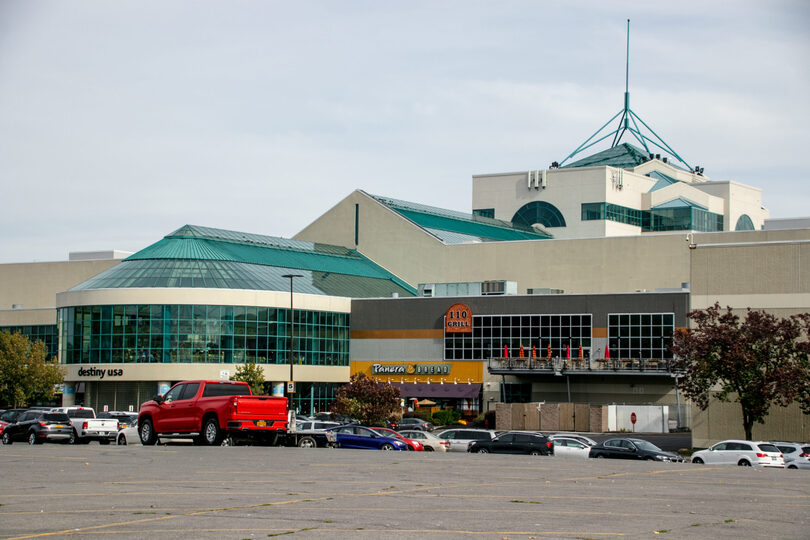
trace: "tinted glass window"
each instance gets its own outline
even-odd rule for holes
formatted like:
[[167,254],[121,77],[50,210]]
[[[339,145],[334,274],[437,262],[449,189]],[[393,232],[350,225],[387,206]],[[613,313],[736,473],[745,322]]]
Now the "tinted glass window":
[[499,441],[509,443],[518,440],[517,436],[513,434],[505,434],[501,436],[500,435]]
[[174,387],[167,392],[164,396],[164,400],[169,401],[179,400],[185,386],[183,383]]
[[61,413],[47,413],[43,415],[43,420],[69,423],[70,420],[67,414]]
[[791,453],[797,451],[796,447],[780,445],[776,447],[783,453]]
[[239,396],[250,395],[250,391],[249,386],[245,385],[224,384],[216,383],[207,383],[204,388],[202,397],[231,396]]
[[199,388],[199,383],[189,383],[184,385],[184,389],[182,394],[179,399],[185,400],[188,399],[192,399],[196,394]]
[[737,443],[737,447],[736,450],[745,451],[752,451],[752,450],[751,446],[747,444]]
[[761,451],[766,452],[780,453],[779,449],[775,446],[771,444],[759,444],[758,447]]
[[720,443],[711,448],[713,449],[712,450],[718,451],[722,451],[727,449],[727,443]]
[[486,432],[469,432],[469,439],[478,440],[490,440],[491,438],[490,434]]
[[35,413],[33,412],[26,411],[19,416],[17,420],[18,422],[22,422],[35,418]]
[[451,440],[455,439],[456,432],[452,431],[448,431],[450,432],[441,433],[439,436],[444,439],[447,440]]
[[88,409],[69,409],[66,414],[71,418],[94,418],[94,414],[92,410]]

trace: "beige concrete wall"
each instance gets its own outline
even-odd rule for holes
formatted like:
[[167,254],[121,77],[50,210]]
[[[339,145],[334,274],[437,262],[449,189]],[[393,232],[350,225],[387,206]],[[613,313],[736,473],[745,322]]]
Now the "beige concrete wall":
[[[693,309],[703,309],[718,301],[721,305],[743,310],[748,307],[767,310],[779,316],[810,311],[810,230],[797,231],[783,231],[802,234],[789,234],[774,240],[755,243],[729,244],[721,243],[704,243],[698,239],[697,247],[691,252],[691,301]],[[763,231],[755,236],[767,236]]]
[[[88,382],[97,381],[111,382],[120,381],[169,381],[228,378],[235,373],[237,364],[203,364],[158,363],[154,364],[111,364],[79,365],[71,364],[65,365],[66,373],[65,381],[72,382],[84,381]],[[350,376],[350,366],[296,366],[293,373],[294,380],[312,382],[347,382]],[[289,381],[289,364],[259,364],[264,373],[265,381]],[[86,373],[92,369],[91,374]]]
[[[91,305],[160,304],[228,305],[290,308],[290,292],[276,291],[189,288],[129,288],[127,289],[107,289],[63,292],[56,296],[56,307]],[[294,293],[293,298],[294,309],[350,313],[351,299],[347,298],[308,294]]]
[[[0,264],[0,326],[51,324],[56,324],[55,302],[57,293],[68,289],[120,263],[120,260],[84,261]],[[11,309],[14,304],[22,305],[22,309]]]
[[360,232],[357,250],[415,287],[420,283],[467,282],[505,279],[518,282],[518,293],[525,294],[528,288],[559,288],[568,293],[606,293],[679,287],[690,279],[688,246],[682,234],[660,236],[505,242],[494,242],[466,245],[445,245],[394,212],[384,207],[363,193],[356,191],[297,235],[295,239],[336,244],[354,248],[354,204],[360,204]]
[[[739,403],[724,403],[712,401],[705,412],[693,406],[692,434],[693,438],[693,446],[697,448],[704,448],[725,439],[744,439],[744,431],[742,423],[742,415]],[[772,407],[769,414],[766,418],[765,424],[754,424],[752,438],[756,440],[810,442],[810,415],[803,414],[798,404],[793,404],[788,407]]]

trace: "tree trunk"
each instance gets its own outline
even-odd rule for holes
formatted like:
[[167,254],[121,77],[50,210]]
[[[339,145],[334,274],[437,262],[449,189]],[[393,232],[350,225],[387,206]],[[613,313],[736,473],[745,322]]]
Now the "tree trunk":
[[742,406],[743,424],[745,435],[745,440],[753,440],[752,437],[753,420],[752,415],[747,412],[744,406]]

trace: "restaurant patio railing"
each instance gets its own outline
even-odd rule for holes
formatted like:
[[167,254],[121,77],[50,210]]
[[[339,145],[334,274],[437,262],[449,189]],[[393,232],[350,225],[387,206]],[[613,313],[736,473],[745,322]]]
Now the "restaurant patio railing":
[[633,373],[666,374],[673,372],[670,359],[624,358],[553,358],[509,357],[488,358],[488,369],[490,373],[526,372],[543,373],[585,373],[589,372],[610,373]]

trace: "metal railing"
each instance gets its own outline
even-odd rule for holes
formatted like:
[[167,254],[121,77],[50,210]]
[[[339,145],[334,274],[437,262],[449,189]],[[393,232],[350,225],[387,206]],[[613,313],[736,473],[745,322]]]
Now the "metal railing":
[[633,372],[672,373],[672,360],[666,359],[622,358],[554,358],[508,357],[488,359],[488,371],[493,372],[518,371],[525,372],[547,372],[551,373],[574,372],[599,372],[603,373],[616,372],[626,373]]

